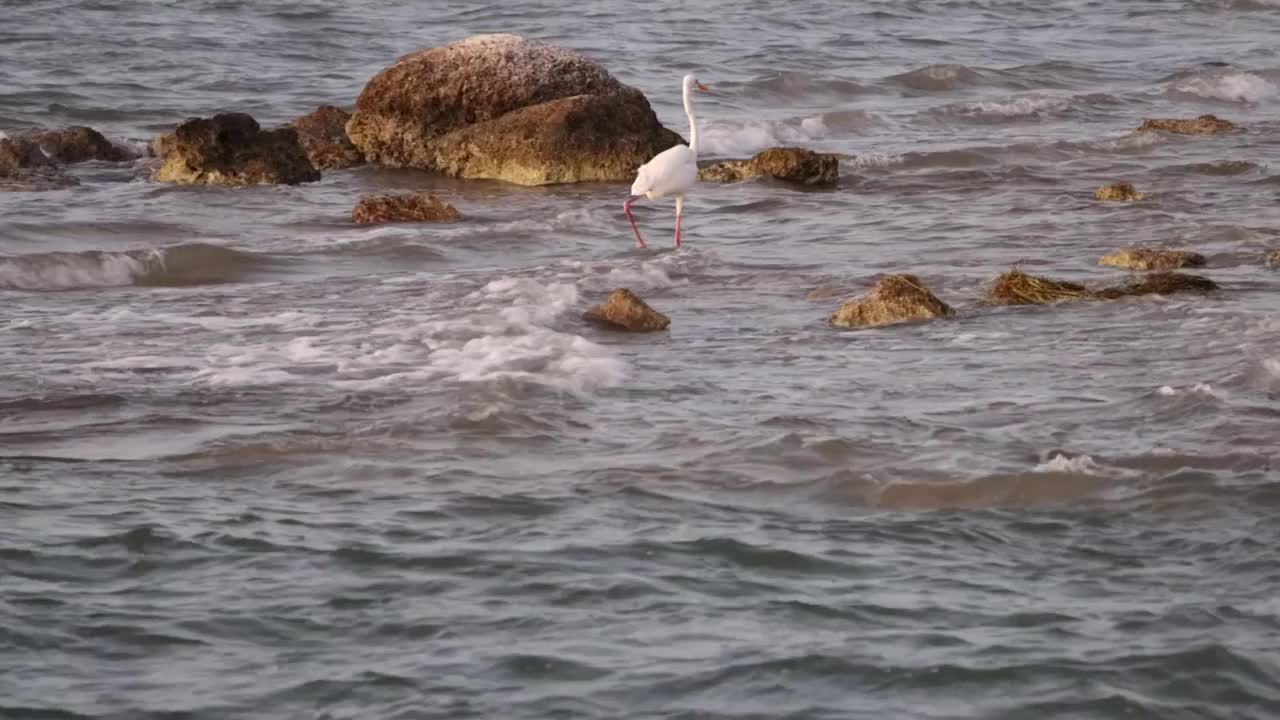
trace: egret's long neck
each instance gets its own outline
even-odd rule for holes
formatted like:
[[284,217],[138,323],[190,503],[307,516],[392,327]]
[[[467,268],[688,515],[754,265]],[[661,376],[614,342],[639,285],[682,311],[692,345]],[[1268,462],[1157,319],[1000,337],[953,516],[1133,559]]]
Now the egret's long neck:
[[697,131],[696,120],[693,109],[693,104],[690,91],[690,87],[687,83],[683,88],[683,100],[684,108],[689,120],[689,147],[696,158],[698,152]]

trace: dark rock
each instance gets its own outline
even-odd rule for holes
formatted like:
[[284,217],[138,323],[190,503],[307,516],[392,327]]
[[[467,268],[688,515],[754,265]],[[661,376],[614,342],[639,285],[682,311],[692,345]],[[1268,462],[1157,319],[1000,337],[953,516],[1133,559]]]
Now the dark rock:
[[413,194],[368,196],[360,198],[352,213],[353,222],[363,224],[371,224],[395,222],[447,222],[459,220],[461,216],[452,205],[432,195],[425,193],[411,193]]
[[362,164],[364,160],[363,155],[346,134],[346,125],[350,119],[350,114],[334,106],[326,105],[309,114],[294,120],[289,124],[297,130],[299,140],[313,166],[321,170],[346,168]]
[[298,139],[297,131],[290,126],[264,132],[250,115],[239,113],[226,113],[207,118],[193,118],[178,126],[171,140],[165,141],[164,163],[152,175],[158,181],[192,184],[245,185],[264,183],[294,184],[320,180],[320,173],[311,164]]

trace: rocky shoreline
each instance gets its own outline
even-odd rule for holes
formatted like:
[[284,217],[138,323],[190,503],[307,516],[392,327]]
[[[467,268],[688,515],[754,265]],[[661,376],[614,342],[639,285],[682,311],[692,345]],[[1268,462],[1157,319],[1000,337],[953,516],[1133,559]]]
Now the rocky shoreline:
[[[81,126],[0,134],[0,191],[41,192],[77,187],[80,183],[67,166],[85,162],[132,163],[160,183],[244,186],[263,184],[298,185],[320,181],[322,174],[367,165],[416,169],[462,179],[498,180],[524,186],[585,182],[628,183],[646,160],[686,139],[661,124],[644,94],[614,78],[603,66],[572,51],[510,34],[481,35],[403,56],[369,80],[349,111],[329,104],[276,128],[262,128],[253,116],[233,111],[187,119],[150,142],[145,153],[114,143],[92,128]],[[1113,299],[1140,294],[1215,290],[1218,284],[1206,278],[1172,271],[1207,264],[1199,253],[1161,248],[1125,248],[1102,257],[1098,264],[1153,274],[1100,290],[1011,270],[994,280],[981,305],[1015,305]],[[827,320],[835,327],[876,327],[957,315],[957,310],[932,294],[914,274],[885,276],[867,294],[845,301]],[[765,179],[799,187],[831,187],[839,184],[840,157],[799,147],[773,147],[745,159],[703,163],[697,175],[703,182],[734,183]],[[424,193],[361,196],[350,213],[352,223],[459,222],[463,215],[443,199]],[[668,328],[670,319],[655,313],[635,295],[621,288],[586,317],[610,327],[648,331]],[[1244,131],[1228,120],[1206,115],[1194,119],[1146,118],[1133,132],[1197,136]],[[1152,197],[1125,181],[1102,185],[1093,195],[1094,201],[1131,203]],[[1270,250],[1263,262],[1271,268],[1280,262],[1280,250]]]

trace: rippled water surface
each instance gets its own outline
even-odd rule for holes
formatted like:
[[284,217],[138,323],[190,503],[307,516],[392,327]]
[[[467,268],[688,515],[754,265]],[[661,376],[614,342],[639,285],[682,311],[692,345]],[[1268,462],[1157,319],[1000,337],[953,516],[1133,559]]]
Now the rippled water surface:
[[[1280,273],[1263,260],[1280,242],[1280,4],[1267,0],[1181,2],[445,3],[0,1],[0,130],[91,124],[118,143],[143,143],[189,116],[239,109],[275,126],[327,103],[350,107],[366,80],[400,54],[482,32],[516,32],[580,50],[647,94],[666,125],[685,133],[678,78],[692,69],[719,93],[699,103],[704,154],[729,159],[782,143],[842,154],[840,186],[814,191],[761,181],[701,187],[685,207],[686,245],[671,250],[672,203],[650,203],[637,212],[652,249],[634,250],[618,184],[527,188],[370,168],[326,172],[319,184],[235,189],[157,185],[141,164],[77,164],[77,188],[0,196],[0,718],[1272,718],[1280,716]],[[1098,266],[1100,255],[1136,243],[1198,250],[1220,291],[1029,308],[986,308],[978,302],[993,277],[1011,267],[1093,285],[1122,281],[1127,271]],[[825,317],[887,272],[914,272],[959,314],[947,320],[866,331],[833,330]],[[466,216],[452,225],[352,226],[348,213],[360,193],[407,188],[432,190]],[[668,333],[618,336],[583,323],[583,310],[624,285],[673,318]],[[1145,117],[1193,117],[1210,112],[1244,125],[1242,133],[1195,138],[1132,132]],[[1152,194],[1136,204],[1096,203],[1094,188],[1123,179]]]

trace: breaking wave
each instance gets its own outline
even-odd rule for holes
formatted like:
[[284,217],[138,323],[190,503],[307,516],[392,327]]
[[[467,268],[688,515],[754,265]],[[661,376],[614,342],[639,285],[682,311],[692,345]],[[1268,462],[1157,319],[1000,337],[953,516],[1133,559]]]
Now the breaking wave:
[[0,258],[0,289],[36,291],[52,291],[90,288],[132,286],[175,287],[233,282],[271,262],[266,256],[203,243],[193,243],[154,249],[119,251],[105,251],[95,250],[40,253]]

